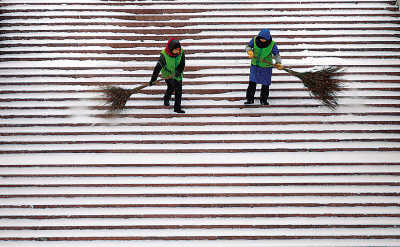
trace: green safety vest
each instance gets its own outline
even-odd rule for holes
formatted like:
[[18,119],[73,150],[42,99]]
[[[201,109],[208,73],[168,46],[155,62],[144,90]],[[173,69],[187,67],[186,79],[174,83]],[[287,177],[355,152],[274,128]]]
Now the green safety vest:
[[174,75],[173,79],[177,80],[178,81],[182,81],[183,75],[183,73],[182,72],[179,76],[175,76],[176,70],[180,63],[182,57],[183,51],[182,49],[181,52],[177,57],[172,57],[168,55],[165,51],[166,50],[162,50],[161,53],[164,56],[166,64],[162,69],[161,72],[163,78],[166,78],[172,76],[170,75]]
[[[254,58],[252,58],[251,63],[251,64],[261,68],[274,67],[272,66],[273,62],[273,59],[272,50],[275,43],[276,42],[272,41],[271,42],[269,46],[265,48],[261,48],[257,46],[256,41],[256,37],[254,37],[254,46],[253,50],[254,54]],[[261,60],[264,60],[268,62],[269,63],[267,63]]]

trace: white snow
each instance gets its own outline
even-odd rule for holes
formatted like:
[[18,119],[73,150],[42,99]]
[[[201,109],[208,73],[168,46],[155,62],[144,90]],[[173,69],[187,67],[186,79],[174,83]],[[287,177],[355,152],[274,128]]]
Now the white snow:
[[[198,207],[156,207],[160,204],[335,203],[400,203],[399,197],[381,193],[398,193],[399,185],[277,185],[281,183],[399,183],[400,151],[260,152],[239,152],[249,149],[399,148],[399,117],[400,39],[397,12],[390,11],[392,1],[368,1],[308,0],[304,1],[286,0],[269,4],[265,0],[239,1],[212,0],[194,1],[106,1],[124,4],[111,6],[100,0],[54,0],[43,6],[43,0],[5,0],[1,10],[47,10],[41,11],[3,13],[2,17],[30,15],[33,19],[3,19],[2,23],[14,25],[1,27],[2,51],[13,53],[0,55],[0,143],[0,227],[72,226],[231,225],[225,228],[195,229],[150,229],[24,230],[0,229],[0,238],[183,236],[400,236],[399,227],[343,228],[277,228],[269,229],[232,227],[240,225],[400,225],[399,217],[369,216],[373,214],[400,214],[399,206],[328,206]],[[330,65],[343,65],[346,73],[342,76],[346,90],[340,93],[340,105],[334,113],[311,97],[299,80],[281,71],[274,70],[270,96],[271,107],[243,107],[243,101],[248,80],[249,64],[244,49],[250,38],[264,27],[270,27],[274,40],[278,43],[285,66],[305,66],[315,69]],[[125,110],[121,118],[108,119],[96,117],[107,110],[92,108],[101,105],[99,87],[102,82],[110,82],[128,88],[147,82],[161,50],[170,36],[179,36],[187,57],[186,67],[207,66],[211,68],[185,72],[183,102],[187,115],[174,115],[170,108],[160,107],[164,84],[145,89],[131,98],[127,105],[135,108]],[[399,246],[399,239],[357,239],[238,240],[170,241],[145,240],[131,241],[0,241],[1,247],[71,247],[126,247],[177,247],[352,246]],[[164,218],[159,214],[195,214],[362,214],[357,217],[254,217]],[[162,17],[186,16],[186,19],[156,21],[164,27],[152,26],[150,19],[157,14],[131,14],[126,10],[201,9],[198,13],[163,13]],[[154,218],[74,218],[68,216],[83,215],[154,215]],[[174,150],[194,150],[194,153],[127,153],[131,150]],[[126,150],[121,153],[68,153],[72,150]],[[239,186],[187,186],[205,183],[244,183]],[[229,149],[235,153],[196,153],[201,149]],[[195,196],[200,193],[242,193],[241,196]],[[41,143],[47,141],[91,141],[85,144]],[[350,196],[338,195],[317,196],[309,193],[355,193]],[[200,140],[206,143],[160,143],[175,140],[185,141]],[[22,151],[65,151],[58,153],[7,153]],[[32,216],[66,216],[53,219],[28,219]],[[126,143],[121,141],[158,141],[158,144]],[[165,34],[141,34],[142,30],[152,31],[165,30]],[[123,20],[116,16],[137,16],[138,20]],[[143,207],[131,207],[117,204],[151,204]],[[41,61],[8,60],[17,58],[37,58]],[[225,143],[224,140],[250,140],[244,143]],[[344,48],[365,48],[365,51],[345,51]],[[103,53],[83,53],[82,50],[103,50]],[[306,193],[298,196],[280,195],[276,193]],[[331,7],[331,11],[303,9]],[[169,26],[173,22],[187,25],[177,28]],[[65,18],[89,14],[92,18]],[[90,22],[87,26],[70,24],[74,22]],[[115,49],[116,44],[136,46]],[[328,35],[323,37],[301,37],[301,35]],[[268,196],[255,196],[254,193],[272,193]],[[386,16],[359,16],[363,14],[382,14]],[[382,51],[367,51],[375,48],[393,49]],[[40,142],[35,144],[18,144],[14,142]],[[156,187],[140,186],[146,184],[162,184]],[[270,132],[239,133],[250,130]],[[142,55],[142,51],[151,51],[153,55]],[[322,50],[330,48],[342,48],[338,51]],[[118,54],[108,54],[107,51],[122,51]],[[331,131],[327,133],[311,133],[311,131]],[[180,29],[188,31],[182,34],[174,31]],[[258,17],[234,16],[254,14]],[[283,11],[288,8],[299,8],[294,11]],[[117,141],[106,144],[95,141]],[[97,60],[100,56],[113,60]],[[128,61],[117,60],[124,57],[132,59]],[[70,126],[70,124],[88,124],[84,126]],[[21,216],[17,220],[6,216]],[[282,133],[278,131],[296,131],[292,133]],[[147,23],[146,27],[133,25]],[[156,116],[170,114],[169,118]],[[186,174],[179,176],[167,176],[171,174]],[[52,48],[48,43],[60,45]],[[202,114],[215,114],[209,118]],[[353,133],[362,129],[366,133]],[[184,168],[180,164],[194,165]],[[106,208],[100,204],[114,205]],[[222,42],[234,42],[228,46]],[[295,68],[301,72],[307,68]],[[255,186],[245,184],[264,183]],[[136,40],[126,39],[139,36]],[[163,39],[154,41],[155,36]],[[293,38],[284,35],[298,35]]]

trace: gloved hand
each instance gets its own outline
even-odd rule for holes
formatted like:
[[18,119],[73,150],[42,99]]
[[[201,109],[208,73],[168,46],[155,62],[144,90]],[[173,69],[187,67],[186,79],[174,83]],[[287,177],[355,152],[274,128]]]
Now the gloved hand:
[[246,53],[248,53],[248,58],[254,58],[254,52],[251,50],[250,50]]
[[280,63],[276,63],[275,66],[277,69],[281,70],[285,67]]

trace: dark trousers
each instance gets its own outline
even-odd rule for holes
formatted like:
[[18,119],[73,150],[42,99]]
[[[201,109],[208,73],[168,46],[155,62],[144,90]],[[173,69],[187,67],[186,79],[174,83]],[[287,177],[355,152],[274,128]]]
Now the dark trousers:
[[166,80],[167,85],[167,89],[164,96],[164,102],[170,101],[172,93],[174,92],[175,95],[174,110],[180,110],[181,108],[182,89],[182,81],[178,81],[173,79],[170,79]]
[[[250,81],[247,90],[246,95],[247,101],[252,102],[254,102],[254,98],[257,84],[254,82]],[[269,86],[265,85],[262,85],[261,90],[260,97],[260,101],[263,102],[267,101],[269,96]]]

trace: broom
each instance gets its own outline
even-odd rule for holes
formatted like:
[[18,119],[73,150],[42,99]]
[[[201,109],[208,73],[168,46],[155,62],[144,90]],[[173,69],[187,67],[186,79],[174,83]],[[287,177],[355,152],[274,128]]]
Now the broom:
[[338,105],[337,98],[337,93],[343,90],[340,80],[333,78],[342,68],[341,66],[330,66],[317,71],[296,72],[290,69],[284,68],[282,69],[287,72],[291,75],[295,76],[301,80],[306,88],[309,90],[309,93],[321,101],[325,105],[334,111]]
[[[127,101],[130,97],[131,95],[136,93],[140,91],[142,89],[150,85],[148,84],[147,83],[132,89],[126,89],[119,87],[114,86],[110,87],[103,88],[103,92],[106,98],[106,104],[110,104],[111,106],[111,111],[119,111],[124,109]],[[154,80],[153,85],[154,85],[164,79],[159,79],[155,81]]]
[[[303,82],[304,86],[308,89],[310,94],[321,101],[325,105],[334,111],[338,105],[337,98],[337,93],[343,90],[342,84],[340,80],[332,77],[339,75],[337,74],[344,68],[340,66],[330,66],[317,71],[297,72],[285,67],[281,69],[292,75],[298,78]],[[277,66],[263,60],[264,62],[277,67]]]

